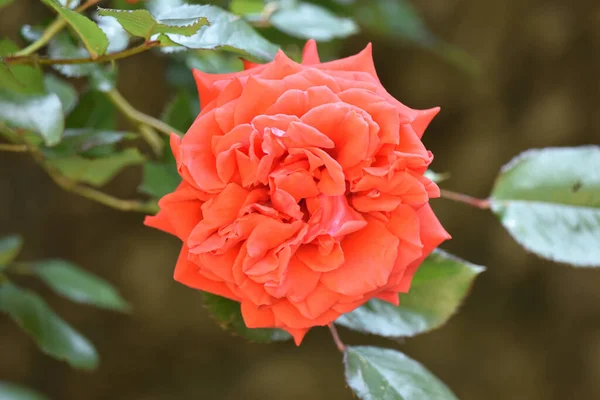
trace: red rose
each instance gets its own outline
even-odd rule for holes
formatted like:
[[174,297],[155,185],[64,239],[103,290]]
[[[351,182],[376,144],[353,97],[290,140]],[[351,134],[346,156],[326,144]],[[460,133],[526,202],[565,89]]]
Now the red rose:
[[161,210],[157,216],[147,218],[146,224],[178,236],[184,243],[175,270],[174,279],[191,287],[239,301],[246,325],[251,328],[278,327],[290,332],[298,345],[310,327],[328,324],[372,298],[398,303],[398,293],[408,291],[414,273],[424,258],[443,241],[450,238],[428,205],[429,198],[440,196],[438,186],[423,176],[433,157],[424,147],[420,139],[426,127],[440,109],[420,111],[407,108],[386,92],[377,78],[369,46],[356,56],[320,64],[314,40],[305,46],[303,64],[294,63],[280,50],[273,62],[263,65],[247,64],[248,69],[238,73],[215,75],[194,71],[200,95],[202,111],[183,139],[173,134],[171,144],[183,181],[177,189],[159,201]]

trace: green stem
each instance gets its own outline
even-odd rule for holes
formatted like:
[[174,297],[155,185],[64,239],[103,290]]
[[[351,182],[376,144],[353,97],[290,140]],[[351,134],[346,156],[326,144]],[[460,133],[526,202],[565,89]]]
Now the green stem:
[[22,56],[17,53],[13,56],[6,57],[3,59],[5,63],[10,65],[23,64],[46,65],[61,65],[84,64],[93,62],[98,63],[109,62],[132,56],[143,52],[160,45],[160,41],[149,41],[135,47],[133,47],[120,52],[102,55],[94,59],[90,58],[79,58],[57,59],[35,56]]
[[[33,42],[29,45],[23,49],[15,53],[14,55],[19,57],[28,56],[46,45],[52,38],[55,35],[63,29],[67,25],[67,21],[61,17],[57,17],[44,31],[39,39]],[[76,9],[77,12],[82,12],[93,5],[98,3],[102,0],[88,0],[88,1]]]
[[440,189],[441,197],[444,198],[472,206],[481,209],[490,209],[490,201],[487,199],[480,199],[463,194],[443,189]]
[[119,108],[124,115],[133,123],[142,124],[155,129],[160,132],[168,136],[172,133],[182,136],[183,134],[174,128],[160,120],[141,112],[136,109],[117,91],[114,89],[106,93],[109,98],[117,108]]

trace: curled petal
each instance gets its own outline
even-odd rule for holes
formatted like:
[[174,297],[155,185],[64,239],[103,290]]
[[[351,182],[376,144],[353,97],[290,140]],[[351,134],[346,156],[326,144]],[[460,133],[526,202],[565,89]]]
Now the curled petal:
[[317,47],[317,42],[313,39],[309,39],[306,43],[303,50],[302,60],[302,64],[307,65],[315,64],[319,64],[320,60]]

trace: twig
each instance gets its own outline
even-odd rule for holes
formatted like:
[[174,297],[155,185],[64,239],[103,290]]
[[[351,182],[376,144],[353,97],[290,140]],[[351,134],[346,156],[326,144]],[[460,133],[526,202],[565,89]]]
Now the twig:
[[83,64],[95,62],[96,63],[100,63],[113,61],[132,56],[143,52],[160,45],[160,41],[149,41],[143,43],[140,45],[118,52],[104,55],[95,58],[77,58],[55,59],[44,57],[40,57],[36,55],[24,55],[16,53],[12,56],[4,57],[3,60],[5,64],[12,65],[27,64],[40,65],[64,65]]
[[343,342],[342,342],[340,338],[337,330],[333,322],[328,325],[328,326],[334,341],[339,351],[343,353],[345,350],[345,346]]
[[25,145],[13,144],[0,144],[0,151],[15,152],[27,152],[28,150],[26,146]]
[[[23,56],[28,56],[46,45],[52,38],[55,35],[63,29],[67,25],[67,21],[59,15],[44,31],[39,39],[38,39],[23,49],[14,54],[19,57]],[[100,2],[102,0],[89,0],[74,11],[81,13],[90,7]]]
[[172,133],[182,136],[183,134],[174,128],[163,122],[151,116],[144,114],[136,109],[117,91],[114,89],[106,93],[115,106],[120,109],[127,118],[134,123],[141,124],[151,127],[168,136]]
[[136,200],[126,200],[117,198],[95,189],[85,186],[80,185],[75,181],[63,175],[54,167],[46,162],[42,154],[37,149],[29,147],[30,153],[34,159],[46,172],[57,185],[66,190],[113,208],[123,211],[132,211],[146,213],[155,213],[158,209],[156,204],[152,201],[143,202]]
[[490,209],[490,201],[487,199],[481,199],[473,197],[463,194],[443,189],[440,189],[441,197],[444,198],[469,205],[481,209]]

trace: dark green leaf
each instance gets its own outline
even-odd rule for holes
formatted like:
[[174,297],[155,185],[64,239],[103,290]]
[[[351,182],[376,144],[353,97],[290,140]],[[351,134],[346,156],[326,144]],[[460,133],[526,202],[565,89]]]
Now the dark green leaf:
[[526,249],[544,258],[577,266],[600,266],[600,146],[585,146],[572,148],[553,148],[529,150],[514,159],[503,168],[495,183],[490,200],[493,211],[516,241]]
[[68,261],[60,260],[48,260],[35,263],[33,269],[36,275],[40,278],[57,293],[74,302],[93,305],[102,308],[110,309],[115,311],[130,312],[130,306],[119,294],[111,284],[79,268]]
[[105,53],[109,44],[107,36],[97,24],[85,16],[61,5],[57,0],[42,0],[42,2],[52,8],[61,15],[78,34],[92,58],[95,58]]
[[74,109],[77,103],[78,93],[72,85],[66,81],[56,77],[52,75],[47,75],[44,77],[44,81],[45,87],[47,92],[56,94],[59,98],[61,102],[64,115],[67,115]]
[[345,349],[344,360],[346,381],[359,399],[366,400],[458,400],[456,396],[436,377],[422,365],[403,354],[394,350],[368,346],[350,346]]
[[5,283],[0,286],[0,310],[10,315],[21,328],[31,335],[43,352],[58,359],[64,360],[74,367],[85,369],[95,369],[98,364],[98,356],[94,347],[88,340],[72,328],[48,307],[42,298],[32,292],[21,289],[9,283]]
[[20,252],[22,248],[23,242],[21,237],[17,235],[13,235],[0,238],[0,267],[5,266],[14,260]]
[[108,99],[106,95],[98,91],[91,91],[84,93],[81,97],[79,103],[75,109],[68,117],[65,124],[69,128],[92,128],[100,130],[106,130],[110,131],[115,130],[116,124],[116,111],[114,106]]
[[452,256],[438,249],[424,261],[417,271],[413,279],[409,293],[400,295],[400,307],[377,299],[372,300],[355,310],[340,317],[336,323],[357,331],[388,337],[401,337],[412,336],[435,329],[446,323],[451,316],[455,313],[467,294],[474,279],[484,268]]
[[158,17],[162,20],[168,20],[182,18],[193,18],[206,17],[211,25],[204,27],[193,35],[189,37],[167,33],[167,35],[172,41],[188,48],[208,50],[223,49],[237,53],[251,59],[266,60],[271,60],[278,50],[277,46],[267,41],[243,20],[238,16],[211,5],[183,5],[179,7],[163,10]]
[[64,175],[75,181],[86,183],[95,186],[103,186],[111,180],[120,172],[125,168],[129,166],[139,165],[144,162],[144,158],[136,148],[128,148],[120,152],[108,155],[104,157],[90,159],[76,155],[65,157],[50,159],[47,161],[58,169]]
[[190,95],[184,91],[179,91],[175,97],[168,103],[161,117],[162,120],[171,126],[183,132],[187,131],[196,118],[199,112]]
[[102,67],[98,65],[92,72],[90,76],[90,85],[92,89],[101,92],[108,92],[116,87],[117,75],[117,70],[115,66]]
[[19,128],[31,130],[40,134],[48,146],[52,146],[60,142],[64,126],[64,118],[62,110],[62,105],[59,97],[53,93],[42,95],[28,95],[12,93],[4,91],[0,91],[0,121],[4,121],[9,125]]
[[143,167],[143,179],[138,189],[141,192],[157,198],[162,197],[167,194],[174,191],[181,181],[181,178],[177,171],[175,163],[160,162],[146,162]]
[[318,5],[307,3],[299,3],[296,8],[285,9],[275,12],[271,19],[272,25],[278,29],[292,36],[307,39],[313,39],[321,41],[326,41],[338,38],[343,38],[354,34],[358,32],[358,28],[354,21],[348,18],[338,17],[330,11]]
[[147,41],[152,35],[170,33],[185,36],[190,36],[197,32],[201,27],[208,24],[207,18],[199,17],[190,17],[183,15],[172,18],[163,18],[159,20],[155,19],[149,11],[145,10],[135,10],[131,11],[99,8],[99,15],[113,17],[119,22],[126,31],[135,36],[144,37]]
[[[37,67],[25,65],[13,65],[9,66],[5,64],[0,60],[0,89],[4,89],[15,92],[30,94],[40,94],[44,92],[43,77],[42,71]],[[7,39],[2,39],[0,42],[0,57],[4,56],[8,56],[18,51],[19,47],[13,42]]]
[[0,381],[0,399],[5,400],[48,400],[48,398],[40,393],[36,392],[29,388],[19,385],[7,382]]
[[290,339],[291,337],[288,333],[278,329],[253,329],[247,328],[243,320],[240,310],[240,303],[215,295],[208,293],[203,293],[204,297],[204,304],[219,325],[224,329],[230,330],[234,333],[243,337],[253,342],[262,343],[267,343],[273,341],[281,341]]

